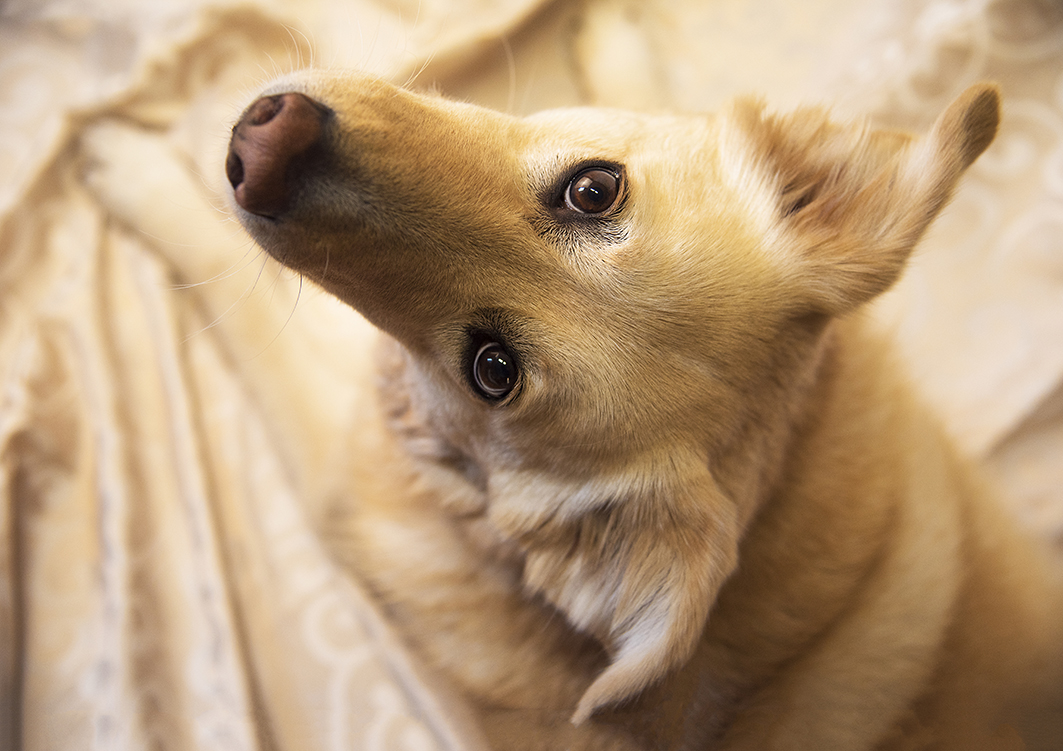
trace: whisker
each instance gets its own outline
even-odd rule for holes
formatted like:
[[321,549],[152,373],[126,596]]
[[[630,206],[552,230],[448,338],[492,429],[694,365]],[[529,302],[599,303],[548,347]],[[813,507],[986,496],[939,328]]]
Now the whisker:
[[[289,314],[280,328],[273,337],[252,359],[259,357],[274,344],[290,323],[301,300],[303,288],[304,279],[302,275],[298,275],[298,285],[296,297]],[[274,282],[279,280],[285,269],[282,265]]]
[[501,43],[506,57],[509,82],[509,88],[507,106],[507,113],[514,114],[514,109],[516,100],[517,78],[515,57],[511,45],[507,36],[502,36]]
[[436,57],[437,51],[433,50],[426,56],[420,64],[408,77],[402,88],[408,88],[412,86],[425,70],[429,67]]
[[[261,268],[259,274],[231,304],[211,321],[196,331],[191,333],[182,340],[182,343],[186,343],[196,336],[216,327],[225,321],[237,308],[240,305],[249,299],[257,285],[258,279],[261,274]],[[262,259],[264,268],[267,256],[262,252],[258,257]]]
[[[173,285],[172,289],[191,289],[215,283],[231,278],[245,269],[253,263],[259,256],[251,252],[255,246],[250,245],[244,255],[240,260],[236,261],[226,269],[204,280],[193,282],[187,282]],[[241,264],[246,258],[246,263]]]

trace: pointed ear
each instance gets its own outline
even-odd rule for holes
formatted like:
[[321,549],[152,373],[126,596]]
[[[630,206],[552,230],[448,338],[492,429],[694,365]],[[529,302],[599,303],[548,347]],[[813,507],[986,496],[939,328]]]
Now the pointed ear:
[[[1000,97],[996,86],[981,83],[966,90],[942,114],[928,135],[918,140],[897,132],[873,131],[863,125],[836,125],[819,109],[804,109],[785,116],[766,115],[761,104],[747,101],[736,104],[727,122],[725,147],[746,149],[743,159],[729,161],[732,180],[739,179],[740,190],[753,193],[754,214],[764,231],[769,251],[779,257],[807,293],[807,303],[816,311],[840,315],[884,291],[898,278],[916,242],[948,200],[959,177],[993,140],[999,123]],[[735,174],[736,169],[746,170],[754,176]]]
[[[551,488],[545,497],[565,498],[523,538],[527,551],[524,575],[526,587],[543,595],[580,629],[599,638],[613,659],[585,692],[572,719],[578,725],[599,708],[631,698],[686,661],[694,651],[721,586],[736,567],[739,532],[736,507],[717,487],[706,466],[694,463],[653,487],[625,487],[623,481],[597,481],[576,489]],[[510,528],[515,518],[492,517]],[[514,487],[542,486],[541,477],[535,484],[515,482]],[[542,510],[545,504],[535,500],[530,507]]]

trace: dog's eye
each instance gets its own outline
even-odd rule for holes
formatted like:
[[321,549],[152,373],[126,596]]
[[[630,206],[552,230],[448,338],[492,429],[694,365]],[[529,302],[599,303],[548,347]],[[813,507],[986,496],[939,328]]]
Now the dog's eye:
[[518,371],[514,358],[503,346],[496,342],[487,342],[479,348],[473,360],[472,369],[473,382],[483,395],[490,399],[500,399],[510,393],[517,383]]
[[620,194],[620,178],[616,173],[601,167],[593,167],[584,170],[575,175],[568,185],[564,195],[566,205],[571,209],[580,213],[594,215],[603,213],[613,207]]

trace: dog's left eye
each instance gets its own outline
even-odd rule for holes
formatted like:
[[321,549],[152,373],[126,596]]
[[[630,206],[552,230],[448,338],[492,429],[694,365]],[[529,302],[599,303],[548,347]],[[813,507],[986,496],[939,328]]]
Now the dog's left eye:
[[621,182],[619,175],[608,169],[601,167],[591,167],[576,174],[569,183],[564,194],[565,203],[568,208],[583,214],[595,215],[604,213],[613,207],[619,198]]
[[482,395],[492,400],[501,399],[512,391],[516,384],[519,372],[514,358],[503,346],[496,342],[488,342],[481,346],[473,359],[472,368],[472,376],[473,382]]

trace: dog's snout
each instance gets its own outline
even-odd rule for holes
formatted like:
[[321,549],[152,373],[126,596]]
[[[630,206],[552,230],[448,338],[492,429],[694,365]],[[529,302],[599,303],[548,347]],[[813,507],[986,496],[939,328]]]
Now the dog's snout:
[[293,181],[308,152],[321,140],[325,108],[301,93],[285,93],[260,98],[247,109],[233,130],[226,162],[226,174],[233,188],[236,203],[250,213],[274,218],[288,208]]

